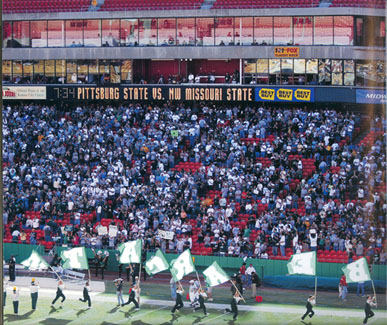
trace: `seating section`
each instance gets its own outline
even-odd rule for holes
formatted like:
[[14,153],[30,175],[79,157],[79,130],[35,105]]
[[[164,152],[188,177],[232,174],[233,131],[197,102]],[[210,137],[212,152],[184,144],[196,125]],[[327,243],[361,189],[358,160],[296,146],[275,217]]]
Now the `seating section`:
[[142,10],[185,10],[200,9],[201,5],[204,0],[150,0],[146,1],[140,0],[105,0],[104,4],[101,6],[100,11],[119,11]]
[[364,7],[369,8],[384,9],[386,6],[386,1],[384,0],[332,0],[332,3],[330,7]]
[[7,14],[12,13],[36,13],[59,12],[80,12],[87,11],[90,5],[90,0],[54,0],[56,1],[48,0],[3,0],[3,13]]
[[212,9],[218,9],[249,8],[300,8],[319,7],[319,0],[247,0],[243,1],[235,0],[217,0],[213,5]]

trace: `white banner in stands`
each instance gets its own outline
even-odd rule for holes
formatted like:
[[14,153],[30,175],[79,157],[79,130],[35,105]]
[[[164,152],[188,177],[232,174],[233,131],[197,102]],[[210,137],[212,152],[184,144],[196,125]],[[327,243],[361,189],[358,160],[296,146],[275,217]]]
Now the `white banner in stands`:
[[116,237],[117,235],[118,229],[117,231],[117,226],[111,225],[109,227],[109,236],[112,237]]
[[101,226],[99,227],[98,228],[98,235],[103,236],[103,235],[107,235],[108,234],[107,227],[105,226]]
[[159,228],[158,232],[158,236],[161,238],[169,240],[173,240],[174,234],[174,232],[167,231],[161,230]]

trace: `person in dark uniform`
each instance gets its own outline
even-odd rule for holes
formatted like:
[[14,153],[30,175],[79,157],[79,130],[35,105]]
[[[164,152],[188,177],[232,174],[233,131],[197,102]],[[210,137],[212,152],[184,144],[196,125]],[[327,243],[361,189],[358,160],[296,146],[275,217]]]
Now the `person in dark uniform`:
[[34,278],[32,278],[30,289],[31,298],[32,304],[32,310],[36,310],[36,308],[38,297],[38,292],[39,288],[40,288],[38,283],[36,283]]
[[207,313],[205,304],[204,303],[204,299],[207,298],[207,295],[203,289],[199,289],[199,307],[194,308],[194,312],[202,308],[205,316],[207,316],[210,314],[208,313]]
[[95,261],[95,266],[96,270],[95,272],[95,276],[98,277],[98,272],[101,266],[102,260],[102,251],[100,250],[96,253],[94,249],[92,249],[93,253],[94,253]]
[[137,287],[136,285],[132,285],[132,286],[129,293],[129,298],[127,302],[121,305],[123,306],[128,305],[132,302],[134,303],[136,310],[139,310],[139,305],[136,299],[136,291]]
[[241,299],[240,294],[237,292],[236,292],[232,299],[231,304],[231,310],[228,308],[225,309],[225,313],[231,313],[231,311],[234,315],[233,314],[233,319],[234,321],[237,320],[238,316],[238,308],[237,306],[238,304]]
[[175,311],[178,311],[184,306],[182,298],[182,294],[184,293],[184,290],[180,283],[179,282],[179,286],[176,291],[176,302],[171,312],[171,313],[175,313]]
[[310,318],[312,318],[314,314],[313,307],[316,303],[315,298],[316,297],[312,295],[311,294],[307,300],[307,302],[306,306],[307,310],[303,316],[300,318],[303,320],[309,315]]
[[125,266],[125,264],[121,263],[120,264],[120,259],[119,254],[116,254],[117,263],[118,263],[119,278],[121,278],[124,266],[125,268],[127,282],[129,282],[130,272],[130,266]]
[[142,269],[141,271],[143,275],[144,281],[146,281],[147,272],[145,270],[145,265],[147,256],[147,252],[148,251],[144,250],[142,252],[142,258],[141,256],[142,262],[141,267],[142,265]]
[[14,282],[16,277],[16,271],[15,273],[16,264],[16,260],[14,256],[15,255],[12,255],[8,262],[9,266],[9,280],[10,282]]
[[100,266],[102,277],[103,280],[104,278],[104,271],[107,266],[109,256],[109,252],[107,251],[104,252],[104,257],[102,257],[100,262]]
[[89,293],[91,289],[90,288],[89,281],[87,280],[84,287],[83,292],[83,299],[79,298],[79,301],[84,302],[88,302],[88,307],[90,310],[91,306],[91,301]]
[[136,278],[139,274],[139,264],[137,263],[135,263],[131,265],[131,272],[132,280],[132,284],[135,284],[136,282]]
[[62,305],[66,298],[64,294],[63,295],[63,291],[65,287],[63,281],[60,280],[58,283],[56,295],[55,299],[52,302],[51,306],[53,307],[55,303],[60,297],[62,298],[61,303]]
[[375,301],[376,300],[375,297],[370,297],[372,296],[368,295],[365,307],[365,318],[363,322],[363,324],[367,324],[368,319],[374,316],[374,312],[370,309],[373,307],[376,307],[377,305]]

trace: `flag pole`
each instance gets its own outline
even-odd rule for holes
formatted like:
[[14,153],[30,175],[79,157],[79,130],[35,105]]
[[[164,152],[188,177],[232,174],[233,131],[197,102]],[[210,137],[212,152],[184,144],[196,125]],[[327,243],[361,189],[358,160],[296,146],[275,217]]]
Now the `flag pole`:
[[235,285],[231,280],[229,280],[235,288],[236,290],[239,294],[244,302],[246,303],[246,302],[242,295],[238,289]]
[[376,305],[377,304],[376,293],[373,280],[371,280],[372,285],[374,293],[375,301]]
[[203,290],[201,284],[201,282],[198,275],[197,271],[195,270],[199,284],[200,288],[200,290]]
[[54,272],[59,279],[60,281],[64,281],[62,279],[56,271],[49,265],[50,269]]

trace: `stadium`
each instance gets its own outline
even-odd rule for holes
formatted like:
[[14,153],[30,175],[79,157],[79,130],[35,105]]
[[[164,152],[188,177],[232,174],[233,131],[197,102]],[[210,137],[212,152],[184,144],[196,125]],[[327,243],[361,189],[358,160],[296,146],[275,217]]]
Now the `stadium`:
[[136,324],[386,324],[386,273],[386,0],[4,0],[2,7],[2,236],[2,324]]

